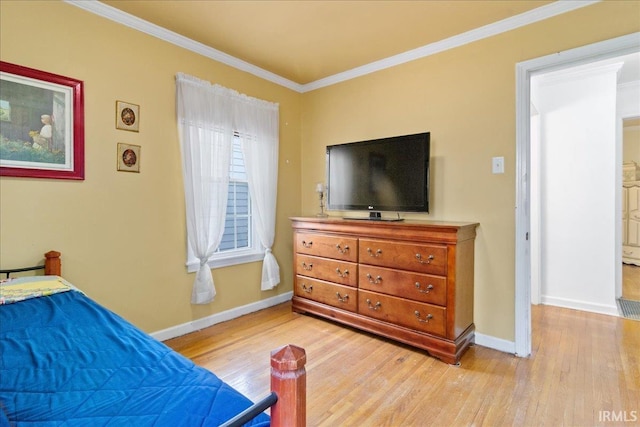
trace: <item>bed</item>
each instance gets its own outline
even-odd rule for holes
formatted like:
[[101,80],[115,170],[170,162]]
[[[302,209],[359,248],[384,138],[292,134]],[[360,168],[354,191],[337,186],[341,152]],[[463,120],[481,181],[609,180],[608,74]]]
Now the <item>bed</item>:
[[[256,404],[211,373],[143,332],[125,320],[93,301],[61,276],[60,253],[52,251],[45,255],[45,275],[4,279],[0,287],[0,426],[134,426],[138,427],[149,426],[305,426],[306,355],[303,349],[290,345],[271,351],[271,394]],[[263,412],[271,406],[271,417]]]

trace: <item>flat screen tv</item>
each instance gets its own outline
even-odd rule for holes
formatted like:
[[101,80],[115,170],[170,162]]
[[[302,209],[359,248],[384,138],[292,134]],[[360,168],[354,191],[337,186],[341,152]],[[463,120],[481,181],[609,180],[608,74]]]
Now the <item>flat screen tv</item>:
[[429,212],[429,174],[430,152],[430,132],[327,146],[326,153],[327,177],[327,209],[343,211],[362,210],[370,212],[369,219],[383,219],[380,212]]

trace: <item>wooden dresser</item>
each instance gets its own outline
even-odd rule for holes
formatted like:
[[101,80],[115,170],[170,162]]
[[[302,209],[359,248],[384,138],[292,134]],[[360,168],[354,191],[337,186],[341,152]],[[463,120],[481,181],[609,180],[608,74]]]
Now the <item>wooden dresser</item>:
[[310,313],[420,348],[450,364],[456,364],[464,352],[474,341],[473,305],[474,301],[474,245],[477,223],[457,223],[422,221],[393,222],[326,218],[292,218],[294,237],[294,285],[293,310],[302,313]]

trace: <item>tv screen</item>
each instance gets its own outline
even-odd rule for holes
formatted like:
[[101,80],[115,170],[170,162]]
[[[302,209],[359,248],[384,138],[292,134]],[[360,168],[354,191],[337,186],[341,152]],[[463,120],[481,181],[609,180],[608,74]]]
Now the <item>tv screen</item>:
[[372,212],[386,211],[409,212],[429,212],[429,182],[430,132],[327,146],[327,187],[328,191],[327,206],[329,210],[364,210]]

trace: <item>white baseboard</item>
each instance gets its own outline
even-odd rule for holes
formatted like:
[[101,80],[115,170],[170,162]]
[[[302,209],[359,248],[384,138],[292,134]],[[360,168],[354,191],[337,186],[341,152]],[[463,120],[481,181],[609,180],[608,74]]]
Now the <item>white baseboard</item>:
[[555,297],[545,295],[541,295],[541,303],[545,305],[549,305],[572,309],[614,316],[619,316],[618,309],[614,301],[614,305],[592,303],[578,300]]
[[481,346],[486,347],[507,353],[514,354],[516,353],[515,348],[515,342],[506,340],[499,338],[487,335],[482,334],[475,332],[475,344]]
[[[604,304],[596,304],[582,301],[559,298],[541,295],[541,304],[549,305],[607,315],[619,316],[618,310],[617,306],[613,306]],[[515,342],[514,342],[475,332],[475,343],[481,346],[512,354],[519,356],[516,352]]]
[[285,302],[291,300],[293,292],[287,292],[264,300],[238,307],[219,313],[179,325],[151,333],[150,335],[159,341],[163,341],[197,331],[221,322],[228,321],[247,314],[274,306]]
[[[285,302],[291,300],[293,293],[287,292],[270,298],[219,313],[172,327],[151,333],[150,335],[159,341],[163,341],[197,331],[221,322],[228,321],[247,314],[274,306]],[[487,335],[482,334],[475,332],[475,344],[511,354],[515,354],[515,343],[513,342]]]

